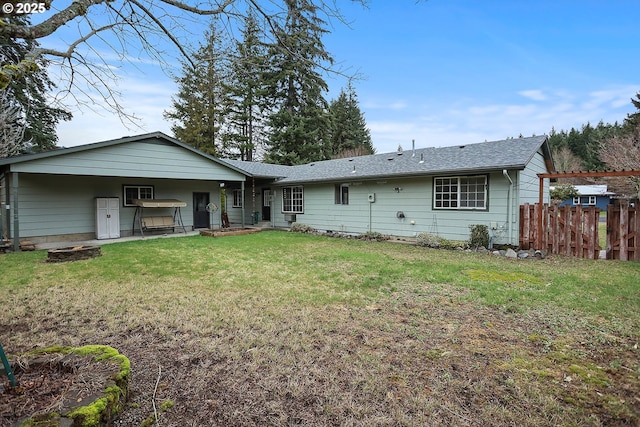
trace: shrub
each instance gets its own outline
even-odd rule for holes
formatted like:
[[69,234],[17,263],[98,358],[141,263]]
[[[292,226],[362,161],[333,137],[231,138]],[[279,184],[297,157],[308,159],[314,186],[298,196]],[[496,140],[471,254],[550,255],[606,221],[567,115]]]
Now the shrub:
[[451,240],[446,239],[439,236],[427,233],[419,233],[416,237],[416,245],[424,247],[446,249],[465,249],[467,246],[467,242],[462,242]]
[[315,233],[316,231],[314,228],[306,224],[295,222],[291,224],[290,230],[291,232],[306,233]]
[[571,184],[559,184],[552,188],[549,193],[553,203],[558,204],[565,200],[580,196],[575,186]]
[[471,234],[470,237],[469,244],[471,248],[477,248],[481,246],[487,248],[489,245],[489,233],[487,225],[477,224],[469,226]]

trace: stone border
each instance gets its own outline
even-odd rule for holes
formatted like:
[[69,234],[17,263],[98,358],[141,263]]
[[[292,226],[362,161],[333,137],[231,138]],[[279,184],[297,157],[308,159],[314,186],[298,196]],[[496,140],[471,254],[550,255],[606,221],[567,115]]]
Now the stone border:
[[53,354],[87,356],[92,356],[95,363],[110,363],[113,367],[113,375],[105,379],[104,391],[87,397],[78,402],[73,396],[63,396],[62,413],[53,413],[40,415],[19,421],[16,426],[72,427],[70,426],[97,427],[111,424],[116,417],[122,410],[127,399],[130,370],[130,363],[129,359],[110,346],[102,345],[89,345],[77,348],[58,346],[29,352],[20,358],[36,365],[40,357],[41,361],[44,354]]
[[217,237],[237,235],[251,234],[260,232],[262,229],[248,228],[243,229],[227,229],[227,231],[221,230],[209,230],[211,229],[204,230],[200,230],[200,236]]

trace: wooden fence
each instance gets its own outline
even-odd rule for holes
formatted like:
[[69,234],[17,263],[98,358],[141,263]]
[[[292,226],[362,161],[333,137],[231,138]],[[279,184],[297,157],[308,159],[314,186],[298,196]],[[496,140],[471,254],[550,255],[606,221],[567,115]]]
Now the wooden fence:
[[[520,247],[524,249],[539,249],[554,254],[559,254],[581,258],[598,259],[601,249],[598,243],[598,225],[600,209],[595,207],[569,206],[550,206],[546,204],[542,205],[537,203],[533,205],[525,204],[520,206]],[[542,242],[538,241],[540,236],[538,220],[540,208],[542,211]]]
[[[569,206],[557,206],[524,204],[520,206],[520,230],[519,236],[520,247],[524,249],[538,249],[547,251],[553,254],[559,254],[583,258],[598,259],[601,248],[598,243],[599,239],[598,226],[600,214],[600,209],[595,207]],[[627,204],[607,206],[606,229],[606,259],[640,261],[640,204],[636,203],[635,207]],[[542,211],[542,241],[538,242],[539,238],[538,217],[540,208]]]
[[634,207],[624,204],[621,206],[608,205],[607,210],[606,259],[629,260],[640,261],[640,206],[638,203]]

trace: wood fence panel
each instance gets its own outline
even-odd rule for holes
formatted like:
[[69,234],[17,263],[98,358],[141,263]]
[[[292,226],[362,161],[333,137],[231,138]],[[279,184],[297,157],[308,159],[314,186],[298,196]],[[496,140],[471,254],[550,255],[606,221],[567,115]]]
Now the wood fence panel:
[[629,218],[629,234],[633,233],[633,246],[629,246],[633,249],[633,255],[630,259],[636,261],[640,261],[640,206],[636,206],[636,208],[630,214],[632,213],[633,219]]
[[[553,206],[536,204],[532,206],[526,203],[520,207],[520,244],[523,249],[542,249],[554,254],[595,259],[599,258],[600,248],[598,241],[598,225],[600,209],[593,207],[584,208],[580,205],[575,207],[569,206]],[[542,221],[543,233],[538,234],[538,216],[542,209]],[[541,236],[543,241],[539,241]],[[634,238],[634,242],[638,240]]]
[[619,232],[618,231],[619,239],[619,257],[618,259],[626,261],[628,259],[628,255],[627,251],[628,245],[627,235],[628,223],[629,218],[628,211],[625,207],[622,207],[620,211]]
[[607,259],[629,260],[640,261],[640,206],[633,207],[626,204],[619,206],[609,205],[607,209]]
[[600,254],[599,237],[599,231],[598,224],[600,215],[600,211],[598,208],[587,213],[584,223],[584,233],[589,239],[584,249],[587,253],[583,252],[583,258],[598,259]]

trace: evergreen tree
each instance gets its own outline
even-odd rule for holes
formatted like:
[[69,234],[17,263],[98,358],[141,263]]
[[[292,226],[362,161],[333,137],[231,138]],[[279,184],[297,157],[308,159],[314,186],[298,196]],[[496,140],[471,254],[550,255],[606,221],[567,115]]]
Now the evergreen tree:
[[164,112],[164,117],[175,122],[171,129],[176,138],[200,150],[215,156],[226,156],[229,150],[224,141],[220,132],[224,122],[222,101],[226,71],[226,62],[224,40],[216,27],[216,21],[212,21],[208,30],[205,34],[206,43],[201,45],[193,56],[192,60],[196,67],[186,62],[182,63],[183,76],[176,78],[179,89],[178,93],[172,100],[172,109]]
[[250,14],[245,21],[242,40],[236,43],[233,60],[230,65],[230,72],[228,82],[224,87],[225,93],[223,104],[224,108],[224,114],[227,120],[223,132],[223,137],[232,157],[237,157],[242,160],[253,161],[257,148],[263,145],[264,112],[267,108],[266,104],[264,86],[259,76],[263,73],[267,58],[265,45],[261,40],[261,32],[257,21],[254,16]]
[[580,161],[584,169],[589,170],[602,170],[606,166],[600,158],[600,147],[603,142],[612,138],[622,132],[622,127],[617,123],[613,124],[605,124],[601,120],[595,128],[589,122],[578,129],[572,128],[569,132],[563,131],[557,132],[553,128],[549,138],[551,151],[558,152],[567,147]]
[[341,90],[340,94],[337,99],[331,102],[329,109],[331,120],[331,158],[337,158],[351,156],[373,154],[375,151],[372,144],[369,130],[366,126],[366,121],[359,107],[356,93],[350,81],[347,90]]
[[635,132],[640,124],[640,91],[636,95],[636,99],[631,99],[632,104],[636,107],[637,111],[633,113],[628,114],[623,123],[625,133],[631,133]]
[[330,151],[328,104],[322,93],[327,91],[327,85],[318,71],[318,63],[332,61],[321,40],[323,34],[327,32],[324,28],[325,22],[318,17],[316,6],[310,0],[286,0],[288,10],[285,28],[277,29],[276,34],[277,44],[271,48],[271,69],[263,75],[269,88],[269,95],[273,102],[274,111],[268,119],[270,147],[265,160],[272,163],[292,165],[327,159]]
[[[58,139],[56,133],[57,123],[62,120],[66,121],[71,119],[72,115],[66,110],[52,106],[47,98],[47,93],[56,87],[46,73],[46,60],[37,60],[37,71],[31,72],[11,80],[3,91],[3,107],[13,110],[19,120],[13,125],[22,127],[22,140],[18,145],[18,153],[48,151],[56,148]],[[38,48],[38,42],[31,40],[20,40],[0,35],[0,44],[2,48],[0,52],[0,68],[17,63],[25,59],[28,54]],[[9,23],[16,25],[29,25],[29,19],[27,15],[6,17]]]

